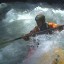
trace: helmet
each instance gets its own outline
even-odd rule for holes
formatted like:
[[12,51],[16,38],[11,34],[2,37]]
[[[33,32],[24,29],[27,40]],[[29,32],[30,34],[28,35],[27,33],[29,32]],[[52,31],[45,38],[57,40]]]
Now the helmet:
[[38,14],[35,18],[36,21],[43,20],[45,20],[45,16],[42,14]]

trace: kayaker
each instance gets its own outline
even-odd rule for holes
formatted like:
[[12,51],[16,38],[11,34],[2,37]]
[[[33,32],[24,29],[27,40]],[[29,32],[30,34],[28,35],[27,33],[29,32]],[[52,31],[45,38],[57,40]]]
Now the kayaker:
[[[37,25],[32,31],[30,31],[31,32],[25,35],[25,36],[23,36],[23,38],[24,40],[29,40],[29,36],[32,36],[35,33],[40,31],[47,30],[47,29],[54,28],[58,27],[59,25],[53,22],[49,22],[47,23],[47,22],[45,22],[45,16],[43,14],[39,14],[35,18]],[[52,33],[52,30],[47,32],[47,33],[50,33],[51,34]],[[46,33],[46,32],[45,33]]]

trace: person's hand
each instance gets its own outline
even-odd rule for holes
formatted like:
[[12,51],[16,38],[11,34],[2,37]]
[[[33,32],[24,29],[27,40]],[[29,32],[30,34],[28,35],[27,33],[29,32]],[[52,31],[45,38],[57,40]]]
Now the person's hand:
[[29,39],[29,35],[27,33],[24,37],[23,35],[23,39],[26,41],[30,40]]

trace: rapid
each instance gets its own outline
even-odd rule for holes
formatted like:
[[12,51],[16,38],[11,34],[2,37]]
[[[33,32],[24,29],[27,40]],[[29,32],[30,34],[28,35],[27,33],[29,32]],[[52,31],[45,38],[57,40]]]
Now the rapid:
[[[31,30],[37,25],[35,21],[35,16],[40,13],[43,13],[45,15],[46,21],[47,22],[51,22],[51,21],[56,23],[59,24],[64,24],[64,10],[61,10],[61,8],[56,8],[51,6],[47,4],[40,3],[36,4],[27,3],[23,4],[25,3],[15,2],[17,3],[1,3],[0,6],[0,48],[1,46],[0,51],[0,64],[53,64],[53,62],[56,57],[56,55],[55,55],[58,49],[63,49],[64,51],[64,30],[63,30],[60,32],[55,32],[55,33],[51,35],[47,34],[49,35],[43,34],[45,35],[41,34],[43,35],[37,35],[34,37],[30,37],[30,40],[29,41],[25,41],[22,39],[9,43],[2,44],[2,42],[7,40],[14,39],[14,38],[22,36],[30,32],[30,30]],[[32,54],[28,55],[30,47],[34,49],[31,53]]]

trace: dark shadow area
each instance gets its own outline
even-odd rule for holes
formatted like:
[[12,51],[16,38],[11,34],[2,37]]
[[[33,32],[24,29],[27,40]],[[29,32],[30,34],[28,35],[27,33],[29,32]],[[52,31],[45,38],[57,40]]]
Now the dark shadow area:
[[0,0],[0,2],[25,2],[36,3],[43,2],[41,3],[46,2],[49,4],[63,4],[64,2],[64,0]]

